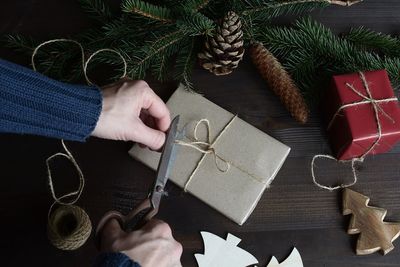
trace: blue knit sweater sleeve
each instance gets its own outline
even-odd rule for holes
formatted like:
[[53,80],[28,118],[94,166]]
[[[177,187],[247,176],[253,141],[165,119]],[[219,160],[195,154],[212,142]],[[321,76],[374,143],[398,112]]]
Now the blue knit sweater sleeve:
[[91,133],[95,127],[102,108],[102,98],[101,93],[98,88],[90,86],[74,85],[64,83],[53,80],[29,69],[0,59],[0,132],[16,133],[23,134],[31,134],[63,139],[78,141],[84,141]]
[[139,267],[141,266],[137,263],[133,262],[128,256],[122,253],[102,253],[97,256],[93,265],[93,267]]

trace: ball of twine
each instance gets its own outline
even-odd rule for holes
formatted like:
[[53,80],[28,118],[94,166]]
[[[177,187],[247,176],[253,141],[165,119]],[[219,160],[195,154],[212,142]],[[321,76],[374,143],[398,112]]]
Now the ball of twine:
[[47,231],[50,242],[56,247],[62,250],[73,250],[77,249],[83,245],[89,237],[92,229],[92,225],[88,215],[84,210],[77,206],[73,205],[61,205],[54,210],[51,214],[49,218]]

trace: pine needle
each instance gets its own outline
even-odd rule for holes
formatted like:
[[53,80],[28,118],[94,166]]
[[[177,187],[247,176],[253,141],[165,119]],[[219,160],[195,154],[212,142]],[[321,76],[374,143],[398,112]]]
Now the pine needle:
[[151,4],[143,1],[137,0],[125,0],[122,5],[122,10],[125,12],[129,13],[133,13],[155,20],[165,23],[170,23],[174,21],[171,11],[167,8]]

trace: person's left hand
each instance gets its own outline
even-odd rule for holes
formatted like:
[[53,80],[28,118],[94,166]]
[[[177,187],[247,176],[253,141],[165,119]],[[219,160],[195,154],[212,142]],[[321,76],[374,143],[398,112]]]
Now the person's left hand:
[[171,122],[169,111],[165,104],[154,92],[145,81],[138,81],[126,80],[113,85],[104,87],[102,91],[103,99],[103,104],[100,116],[92,135],[98,137],[107,139],[129,141],[137,142],[154,150],[160,149],[163,145],[165,141],[165,131],[167,131]]

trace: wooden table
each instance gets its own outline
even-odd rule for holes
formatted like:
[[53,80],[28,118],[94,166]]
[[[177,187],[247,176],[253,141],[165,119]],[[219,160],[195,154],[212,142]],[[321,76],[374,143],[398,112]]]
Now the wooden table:
[[[175,237],[184,245],[183,266],[196,266],[193,254],[202,252],[202,242],[199,231],[204,230],[223,236],[229,232],[243,239],[240,245],[258,258],[263,267],[274,254],[279,260],[284,259],[295,245],[303,257],[305,266],[339,266],[343,267],[370,266],[400,266],[400,241],[395,241],[395,250],[384,257],[377,253],[367,256],[356,256],[354,250],[357,237],[346,235],[346,229],[350,218],[341,216],[341,193],[324,191],[313,185],[310,175],[310,161],[313,155],[319,153],[330,153],[317,111],[313,112],[310,122],[302,127],[290,118],[275,96],[269,92],[255,69],[247,59],[231,76],[216,77],[201,69],[195,69],[194,82],[203,92],[207,98],[226,109],[235,113],[248,122],[283,142],[292,148],[292,152],[270,188],[264,195],[247,223],[240,227],[192,196],[185,194],[177,187],[170,185],[170,196],[163,201],[159,217],[172,225]],[[92,239],[81,249],[71,252],[59,251],[49,244],[46,237],[46,218],[51,199],[46,177],[45,158],[61,149],[59,141],[40,137],[1,134],[0,139],[1,152],[0,157],[1,175],[0,198],[1,266],[88,266],[96,253]],[[85,208],[95,224],[104,212],[112,208],[127,211],[145,197],[155,173],[129,157],[127,151],[132,144],[90,138],[87,143],[68,143],[87,177],[85,191],[79,204]],[[79,32],[89,24],[76,2],[65,0],[18,1],[12,0],[3,0],[0,12],[0,33],[18,32],[41,38],[49,38]],[[353,188],[369,196],[372,204],[388,209],[387,220],[400,221],[399,163],[400,145],[388,153],[368,158],[360,169],[360,180]],[[400,0],[365,0],[365,2],[350,8],[333,7],[312,13],[315,18],[339,32],[347,30],[351,26],[364,25],[375,30],[397,34],[400,28]],[[346,167],[319,163],[319,172],[325,182],[337,181],[338,177],[349,177]],[[76,185],[72,170],[66,164],[58,167],[58,190],[68,190]],[[155,90],[166,100],[172,93],[176,85],[172,83],[165,84],[151,83]],[[13,51],[1,47],[0,57],[24,64],[28,63],[27,58],[18,55]]]

